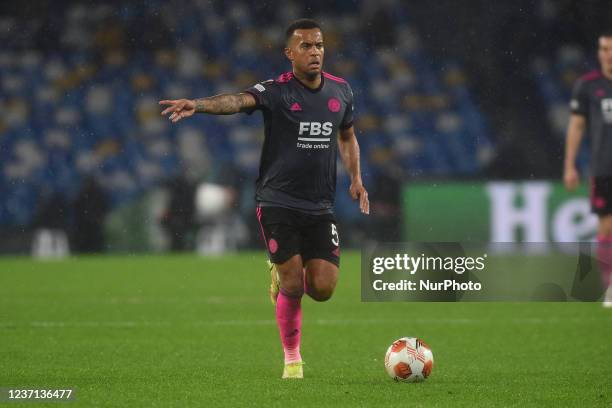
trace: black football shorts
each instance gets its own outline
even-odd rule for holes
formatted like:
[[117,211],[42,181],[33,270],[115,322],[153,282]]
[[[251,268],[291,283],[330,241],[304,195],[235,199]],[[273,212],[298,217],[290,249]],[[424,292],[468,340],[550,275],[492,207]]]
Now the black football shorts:
[[591,178],[591,207],[593,212],[599,215],[608,215],[612,214],[612,177],[606,176],[596,176]]
[[262,236],[266,245],[271,261],[276,264],[282,264],[295,255],[300,254],[304,264],[311,259],[324,259],[338,266],[340,258],[339,250],[339,236],[336,221],[333,214],[312,215],[281,207],[261,207],[257,206],[257,216],[260,224]]

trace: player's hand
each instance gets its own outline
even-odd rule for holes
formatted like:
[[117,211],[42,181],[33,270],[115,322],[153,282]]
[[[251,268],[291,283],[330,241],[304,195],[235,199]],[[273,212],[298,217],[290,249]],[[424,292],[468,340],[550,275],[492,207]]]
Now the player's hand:
[[355,200],[359,199],[360,210],[364,214],[369,214],[369,205],[368,194],[365,188],[360,180],[359,181],[355,181],[351,183],[350,189],[350,193],[351,197]]
[[161,115],[166,115],[171,112],[169,119],[174,123],[175,123],[184,118],[192,116],[195,112],[196,103],[192,100],[186,99],[181,99],[177,100],[162,100],[158,103],[163,106],[169,106],[161,112]]
[[565,169],[563,179],[564,177],[564,182],[565,186],[568,191],[572,191],[576,189],[580,183],[579,176],[577,169],[574,167],[572,168],[567,168]]

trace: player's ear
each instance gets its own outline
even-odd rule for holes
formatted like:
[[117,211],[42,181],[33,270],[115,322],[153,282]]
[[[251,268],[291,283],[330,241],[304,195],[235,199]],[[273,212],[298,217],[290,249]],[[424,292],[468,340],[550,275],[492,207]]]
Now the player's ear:
[[284,48],[285,57],[287,57],[290,61],[294,61],[292,49],[288,47]]

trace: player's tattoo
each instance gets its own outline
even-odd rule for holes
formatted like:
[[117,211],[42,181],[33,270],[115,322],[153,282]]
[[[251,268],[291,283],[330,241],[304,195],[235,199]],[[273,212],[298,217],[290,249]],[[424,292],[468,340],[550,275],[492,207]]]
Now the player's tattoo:
[[255,106],[255,101],[252,96],[244,93],[237,94],[223,94],[194,100],[196,105],[195,110],[197,112],[221,115],[234,114]]

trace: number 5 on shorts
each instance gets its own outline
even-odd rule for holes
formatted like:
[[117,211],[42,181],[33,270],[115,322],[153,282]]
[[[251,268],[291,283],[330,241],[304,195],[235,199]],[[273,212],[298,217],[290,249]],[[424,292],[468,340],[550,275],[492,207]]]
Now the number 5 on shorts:
[[339,245],[339,237],[337,229],[335,224],[332,223],[331,226],[331,233],[332,237],[331,241],[334,246],[338,247]]

